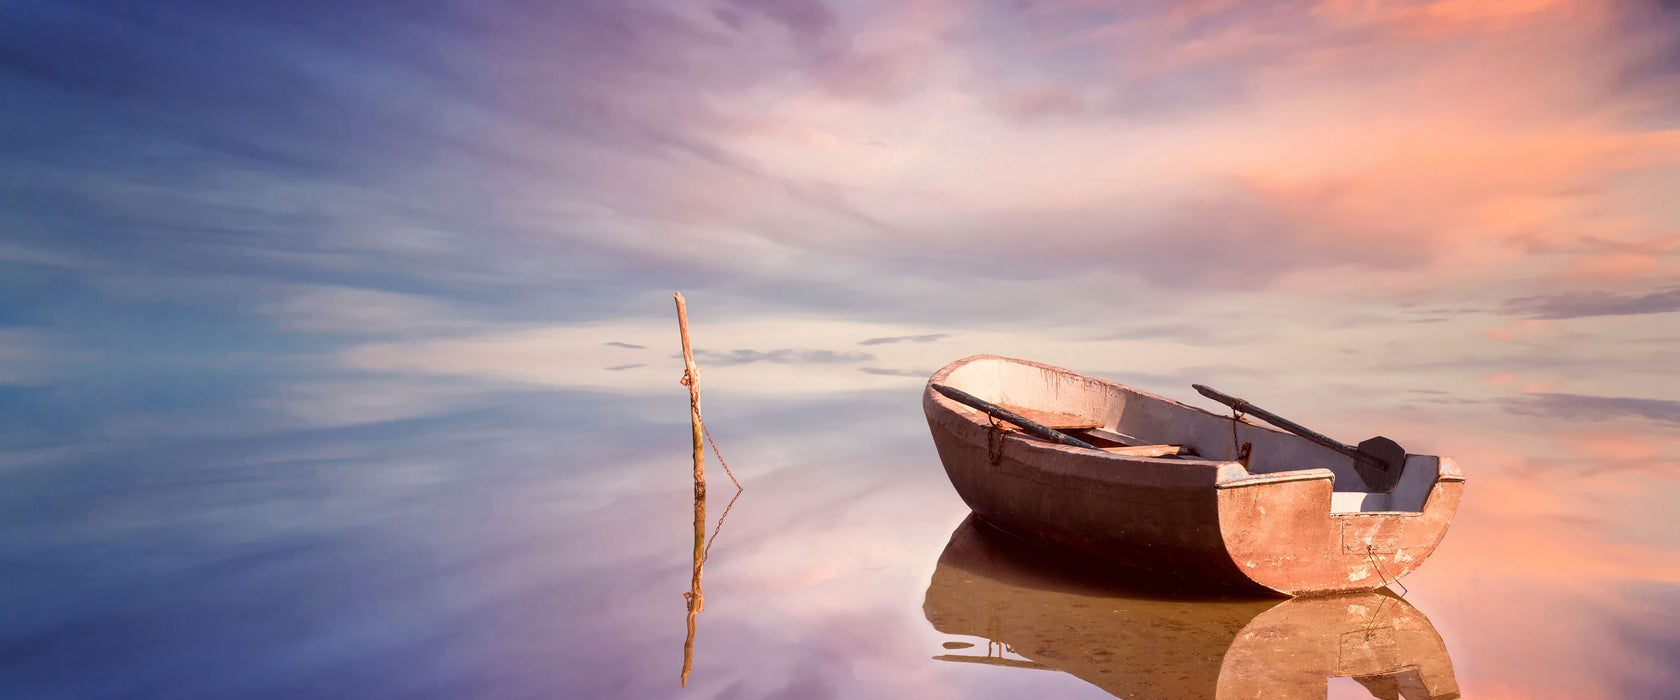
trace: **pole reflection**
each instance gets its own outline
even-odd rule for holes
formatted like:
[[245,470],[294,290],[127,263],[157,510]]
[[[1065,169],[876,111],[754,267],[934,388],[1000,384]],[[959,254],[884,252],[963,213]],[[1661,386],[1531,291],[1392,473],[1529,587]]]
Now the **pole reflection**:
[[703,490],[696,488],[694,500],[694,541],[691,589],[684,594],[687,604],[687,634],[684,646],[683,664],[681,674],[681,686],[685,688],[692,669],[693,651],[697,629],[696,620],[698,613],[704,609],[704,600],[702,586],[706,521],[706,498]]
[[[933,657],[941,661],[1063,671],[1121,698],[1325,698],[1330,678],[1351,678],[1383,700],[1446,700],[1460,696],[1451,663],[1441,638],[1424,614],[1386,590],[1285,600],[1232,597],[1218,590],[1186,591],[1171,584],[1092,567],[1025,543],[970,516],[957,528],[941,556],[926,595],[923,613],[940,633],[986,639],[986,653],[946,653]],[[975,648],[964,641],[949,641],[946,650]]]
[[703,490],[697,488],[694,500],[694,544],[691,589],[683,594],[687,604],[687,634],[684,645],[681,686],[685,688],[692,670],[694,649],[697,629],[697,614],[704,610],[704,596],[702,588],[703,569],[711,546],[720,532],[725,520],[742,492],[739,488],[726,507],[711,535],[709,540],[706,536],[706,496]]

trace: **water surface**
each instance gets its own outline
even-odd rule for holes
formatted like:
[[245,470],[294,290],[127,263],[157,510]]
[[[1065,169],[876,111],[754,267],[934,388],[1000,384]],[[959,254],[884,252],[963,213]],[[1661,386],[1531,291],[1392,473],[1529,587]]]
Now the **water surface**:
[[[413,378],[414,393],[455,397],[407,407],[423,415],[386,420],[392,407],[368,408],[363,384],[329,395],[347,414],[325,425],[326,390],[310,399],[314,423],[276,411],[293,379],[231,392],[157,390],[177,401],[85,412],[48,422],[68,392],[9,395],[22,426],[85,438],[7,452],[3,480],[0,679],[26,697],[226,696],[511,697],[1017,697],[1026,695],[1192,697],[1223,682],[1216,662],[1253,618],[1290,611],[1276,600],[1199,603],[1028,566],[1036,582],[954,568],[946,551],[963,547],[967,510],[948,485],[920,415],[918,378],[888,389],[829,390],[830,376],[778,392],[742,392],[728,383],[753,365],[707,373],[705,410],[723,456],[745,487],[709,552],[686,689],[681,686],[694,537],[687,416],[680,363],[663,352],[651,353],[668,389],[618,392],[438,386]],[[1597,421],[1434,393],[1380,407],[1307,402],[1284,394],[1271,401],[1338,434],[1381,428],[1417,451],[1458,455],[1469,479],[1464,507],[1436,556],[1405,582],[1405,599],[1373,598],[1416,619],[1442,642],[1415,666],[1443,671],[1465,697],[1666,697],[1674,689],[1680,543],[1667,510],[1675,485],[1608,447],[1561,454],[1554,448],[1613,428],[1672,441],[1672,428],[1620,419]],[[1332,697],[1362,697],[1407,680],[1328,671],[1307,669]],[[1150,612],[1172,635],[1141,646],[1133,626],[1089,609],[1093,603]],[[710,453],[709,536],[735,490]],[[1326,622],[1287,636],[1320,651],[1348,631]],[[1179,684],[1157,656],[1201,658]],[[955,584],[990,593],[950,595]]]
[[[1177,2],[894,0],[402,0],[234,2],[13,0],[0,9],[0,686],[7,697],[973,698],[1215,695],[1228,679],[1351,698],[1449,692],[1444,669],[1465,698],[1675,698],[1680,692],[1680,236],[1680,7],[1668,0]],[[1348,443],[1384,434],[1417,453],[1455,456],[1469,479],[1456,524],[1398,601],[1206,606],[1058,579],[1032,582],[941,564],[967,514],[935,456],[918,403],[923,381],[946,362],[981,352],[1050,363],[1198,404],[1192,381],[1234,393]],[[711,547],[695,616],[688,411],[670,293],[688,296],[712,436],[746,489]],[[1282,637],[1308,660],[1295,680],[1224,671],[1227,661],[1265,659],[1241,631],[1276,633],[1295,610],[1316,621]],[[711,464],[710,530],[732,489]],[[959,568],[983,591],[948,606]]]

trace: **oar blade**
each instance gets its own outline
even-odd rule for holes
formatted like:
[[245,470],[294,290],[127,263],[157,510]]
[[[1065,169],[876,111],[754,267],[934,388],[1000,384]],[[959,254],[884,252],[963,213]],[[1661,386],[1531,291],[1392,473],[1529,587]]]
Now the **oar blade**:
[[1357,447],[1358,451],[1379,459],[1386,463],[1389,468],[1384,470],[1359,460],[1353,461],[1357,472],[1369,488],[1376,492],[1391,493],[1397,485],[1404,470],[1407,452],[1398,444],[1389,438],[1378,436],[1361,442]]

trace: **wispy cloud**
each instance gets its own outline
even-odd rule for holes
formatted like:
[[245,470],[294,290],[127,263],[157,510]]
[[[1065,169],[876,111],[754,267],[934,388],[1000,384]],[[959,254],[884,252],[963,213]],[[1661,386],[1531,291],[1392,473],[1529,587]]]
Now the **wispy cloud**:
[[73,338],[42,328],[0,328],[0,385],[44,385],[74,374],[76,367],[99,362],[104,359],[99,352],[85,347]]
[[493,318],[499,314],[494,308],[477,307],[450,299],[372,289],[332,286],[310,286],[288,293],[284,300],[268,305],[267,312],[279,318],[282,327],[296,332],[342,336],[439,336],[486,330],[493,327]]
[[873,375],[882,376],[908,377],[915,378],[926,378],[932,375],[933,371],[926,371],[899,369],[890,369],[871,367],[858,368],[861,372]]
[[1191,345],[1237,345],[1242,341],[1216,327],[1217,322],[1204,326],[1180,324],[1145,326],[1114,331],[1101,336],[1105,340],[1148,340],[1159,339],[1170,340]]
[[1654,399],[1554,393],[1533,393],[1507,400],[1508,410],[1514,413],[1580,420],[1603,421],[1631,418],[1640,418],[1666,423],[1680,425],[1680,401]]
[[[939,0],[857,5],[807,0],[710,0],[682,6],[588,0],[538,8],[512,3],[209,5],[137,5],[122,13],[75,0],[14,13],[0,30],[9,55],[0,82],[16,108],[0,116],[3,264],[56,275],[54,283],[0,296],[0,313],[61,318],[67,305],[128,312],[139,288],[166,314],[183,298],[218,311],[196,329],[268,353],[278,335],[340,346],[374,337],[495,337],[504,332],[645,316],[678,287],[737,317],[800,315],[876,322],[904,331],[812,343],[790,338],[713,359],[758,367],[819,359],[799,352],[828,347],[832,364],[937,367],[919,356],[859,359],[834,348],[945,347],[979,353],[969,329],[1086,325],[1126,337],[1209,349],[1268,342],[1260,317],[1243,332],[1202,333],[1191,320],[1223,306],[1277,319],[1308,299],[1452,309],[1489,308],[1541,320],[1671,309],[1680,260],[1671,184],[1680,167],[1680,99],[1680,15],[1660,5],[1580,2],[1204,3],[1141,6],[1065,1],[985,5]],[[1384,339],[1426,334],[1440,347],[1481,340],[1434,312]],[[1334,342],[1329,321],[1294,319],[1288,329]],[[623,356],[588,363],[594,371],[631,362]],[[171,296],[186,279],[201,289]]]
[[820,349],[805,349],[785,348],[767,351],[761,351],[746,349],[738,349],[726,352],[701,350],[695,352],[696,359],[710,364],[726,366],[764,362],[778,364],[830,364],[863,362],[873,360],[874,356],[868,353],[856,352],[842,352]]
[[877,345],[907,342],[924,343],[936,341],[949,337],[949,334],[941,333],[930,334],[907,336],[898,336],[871,338],[860,342],[859,345]]
[[1568,293],[1517,298],[1506,301],[1505,308],[1508,313],[1542,319],[1564,319],[1601,316],[1654,314],[1680,311],[1680,285],[1645,294],[1629,295],[1601,291]]
[[[1072,270],[1113,270],[1181,296],[1275,287],[1332,268],[1435,284],[1442,270],[1543,253],[1559,271],[1590,251],[1570,252],[1583,234],[1616,245],[1648,239],[1660,207],[1616,223],[1597,216],[1615,174],[1671,167],[1680,140],[1626,117],[1667,93],[1677,71],[1661,71],[1668,15],[1564,2],[1470,10],[1450,2],[1392,6],[1299,3],[1106,8],[1078,2],[986,7],[930,0],[866,8],[783,0],[705,3],[684,9],[589,1],[534,12],[494,3],[406,8],[376,2],[330,13],[307,1],[281,9],[225,6],[187,13],[152,6],[119,16],[74,3],[7,22],[16,59],[4,78],[24,106],[14,167],[29,167],[22,239],[87,256],[131,256],[134,263],[256,270],[285,278],[390,275],[386,289],[460,295],[467,285],[554,287],[556,279],[635,288],[662,275],[741,293],[825,284],[824,267],[842,281],[809,299],[859,308],[881,279],[919,273],[923,289],[966,298],[970,314],[992,306],[999,295],[967,286],[958,268],[1051,281]],[[48,219],[79,222],[84,238],[67,242],[41,226]],[[99,132],[100,148],[53,149]],[[205,36],[209,42],[155,42],[156,35]],[[613,307],[636,295],[594,295]],[[292,85],[283,96],[253,85]],[[1015,255],[1022,240],[1042,254]]]

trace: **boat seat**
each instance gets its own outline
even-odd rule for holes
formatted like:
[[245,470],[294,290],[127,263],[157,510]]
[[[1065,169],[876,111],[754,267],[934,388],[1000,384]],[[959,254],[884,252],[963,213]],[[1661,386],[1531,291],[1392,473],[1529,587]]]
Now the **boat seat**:
[[[1372,498],[1386,496],[1386,494],[1362,492],[1340,491],[1331,493],[1331,513],[1349,513],[1380,511],[1386,509],[1375,502],[1384,499]],[[1371,505],[1371,510],[1367,511],[1366,505]]]
[[1194,451],[1188,447],[1180,445],[1172,445],[1161,444],[1157,445],[1148,445],[1105,447],[1099,448],[1111,454],[1144,457],[1154,457],[1174,455],[1194,455]]

